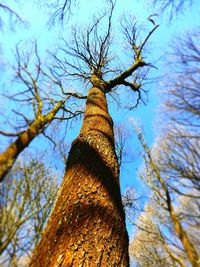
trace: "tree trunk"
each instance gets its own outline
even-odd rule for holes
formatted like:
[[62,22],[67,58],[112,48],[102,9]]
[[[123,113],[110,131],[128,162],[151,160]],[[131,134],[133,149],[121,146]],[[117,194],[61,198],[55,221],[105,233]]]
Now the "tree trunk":
[[108,112],[106,98],[101,86],[97,82],[89,91],[87,99],[86,108],[83,124],[79,135],[72,144],[66,168],[64,179],[55,205],[40,242],[35,249],[30,267],[39,267],[98,266],[129,266],[128,245],[128,237],[125,225],[125,217],[121,198],[119,182],[119,169],[116,155],[114,145],[113,122]]

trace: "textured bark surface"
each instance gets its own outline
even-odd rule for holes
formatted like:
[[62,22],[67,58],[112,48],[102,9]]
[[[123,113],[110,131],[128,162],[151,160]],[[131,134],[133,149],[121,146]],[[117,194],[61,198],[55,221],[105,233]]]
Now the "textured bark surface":
[[108,111],[105,95],[98,87],[92,87],[88,95],[83,125],[79,135],[72,144],[67,164],[65,176],[55,205],[53,211],[49,220],[40,243],[36,248],[30,266],[38,267],[96,266],[129,266],[128,247],[128,237],[125,225],[125,218],[121,199],[119,183],[119,169],[114,147],[113,123]]
[[6,150],[0,154],[0,182],[4,179],[6,175],[12,167],[14,165],[15,161],[20,153],[26,148],[35,137],[39,135],[44,128],[50,123],[51,123],[54,118],[54,117],[59,110],[65,102],[65,100],[63,100],[58,103],[49,113],[43,116],[36,118],[34,122],[23,132],[19,134],[18,138],[8,146]]

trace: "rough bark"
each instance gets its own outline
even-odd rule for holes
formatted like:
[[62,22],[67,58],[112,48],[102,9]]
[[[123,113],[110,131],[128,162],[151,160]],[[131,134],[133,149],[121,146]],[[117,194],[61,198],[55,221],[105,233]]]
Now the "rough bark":
[[98,84],[98,78],[96,81],[92,80],[93,85],[88,94],[83,124],[79,135],[72,144],[62,185],[55,205],[39,245],[35,249],[30,266],[35,267],[99,266],[129,266],[128,245],[128,237],[125,225],[125,218],[121,198],[119,183],[119,169],[114,147],[113,122],[108,112],[106,98],[101,84]]
[[67,100],[63,100],[58,103],[49,113],[43,116],[37,117],[35,120],[24,132],[20,133],[16,140],[9,145],[5,151],[0,154],[0,182],[2,181],[8,172],[12,167],[19,154],[26,148],[35,137],[39,135],[44,128],[53,120],[56,114],[60,109],[65,102]]

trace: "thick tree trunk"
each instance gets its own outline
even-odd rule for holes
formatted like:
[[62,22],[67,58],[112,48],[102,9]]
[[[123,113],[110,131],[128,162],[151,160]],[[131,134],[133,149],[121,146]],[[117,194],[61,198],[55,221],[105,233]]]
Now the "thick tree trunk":
[[12,167],[14,165],[15,161],[20,153],[25,149],[36,136],[38,136],[45,127],[52,122],[53,119],[56,114],[60,109],[65,102],[67,100],[63,100],[58,103],[49,113],[43,116],[36,118],[34,122],[29,126],[27,130],[26,130],[20,134],[19,135],[16,140],[9,145],[5,151],[0,154],[0,182],[4,179],[6,175]]
[[65,175],[57,200],[50,218],[44,231],[41,241],[35,249],[30,267],[36,267],[99,266],[129,266],[128,245],[128,237],[125,225],[125,218],[121,199],[119,183],[119,169],[114,147],[113,122],[108,112],[105,94],[100,88],[94,86],[90,89],[88,94],[84,119],[80,134],[73,142],[69,155]]

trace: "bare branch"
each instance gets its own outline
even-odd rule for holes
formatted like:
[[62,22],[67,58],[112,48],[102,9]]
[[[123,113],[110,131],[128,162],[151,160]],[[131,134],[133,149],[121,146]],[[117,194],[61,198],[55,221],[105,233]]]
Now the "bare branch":
[[145,45],[149,39],[150,37],[153,33],[159,26],[160,25],[155,25],[154,27],[148,34],[141,45],[140,45],[137,57],[140,57],[142,51]]
[[158,0],[151,0],[152,5],[159,8],[159,12],[163,13],[167,13],[169,11],[170,14],[169,19],[170,21],[176,16],[180,13],[183,13],[185,11],[185,7],[188,6],[191,8],[192,3],[193,5],[193,0]]
[[68,20],[72,13],[72,7],[76,5],[79,2],[76,0],[56,0],[51,3],[51,1],[48,5],[48,9],[49,8],[54,10],[50,17],[49,23],[50,27],[54,25],[57,21],[62,23],[63,25],[66,18],[66,20]]
[[[23,20],[23,19],[19,13],[18,13],[13,9],[9,6],[2,3],[0,3],[0,9],[4,11],[9,15],[11,26],[12,27],[14,28],[16,25],[17,24],[23,25],[26,26],[28,25],[27,21]],[[4,22],[3,21],[0,17],[0,24],[1,24],[0,26],[2,26]]]
[[111,80],[105,83],[107,84],[109,89],[111,89],[118,85],[123,84],[124,82],[126,83],[125,79],[132,75],[134,71],[135,72],[138,68],[145,66],[147,64],[142,60],[138,60],[140,61],[137,61],[130,67],[122,73],[112,80]]
[[[147,176],[147,181],[146,181],[152,190],[157,196],[156,202],[159,203],[160,207],[164,208],[167,212],[171,220],[173,227],[174,231],[180,240],[189,262],[194,266],[196,266],[198,259],[198,252],[189,235],[176,212],[173,198],[173,194],[170,191],[170,186],[168,185],[170,177],[170,172],[167,173],[167,180],[162,174],[162,170],[153,158],[152,153],[144,139],[142,132],[138,127],[135,127],[138,137],[144,151],[145,155],[145,164],[146,162],[145,176]],[[175,164],[173,165],[177,165],[177,161],[174,160]],[[165,204],[163,207],[163,199]],[[166,136],[165,139],[166,141]]]
[[61,120],[59,121],[70,120],[79,117],[83,112],[80,107],[76,110],[77,106],[73,104],[75,100],[87,99],[85,98],[87,97],[70,90],[68,91],[64,90],[64,84],[53,76],[49,69],[44,64],[42,66],[38,50],[37,44],[34,40],[32,47],[33,54],[26,52],[20,52],[24,50],[19,49],[19,44],[16,48],[16,53],[17,67],[13,68],[16,72],[15,80],[21,82],[23,86],[20,87],[21,91],[12,94],[12,90],[8,93],[3,93],[12,101],[14,101],[16,107],[16,100],[23,104],[12,110],[16,116],[15,120],[17,124],[15,128],[16,133],[8,133],[2,129],[0,133],[5,136],[10,137],[17,136],[16,140],[11,140],[10,145],[0,154],[0,180],[2,180],[11,168],[19,154],[29,145],[32,140],[46,129],[53,120]]
[[[64,73],[70,76],[71,75],[80,78],[88,79],[94,72],[100,72],[102,76],[104,70],[108,71],[107,67],[111,59],[108,55],[110,45],[111,31],[111,23],[114,7],[114,5],[111,0],[111,6],[109,10],[108,20],[107,25],[107,29],[104,35],[99,32],[99,28],[100,24],[106,19],[107,13],[104,12],[100,17],[94,17],[92,26],[88,27],[87,31],[77,30],[77,25],[72,29],[73,39],[69,45],[63,38],[63,41],[67,48],[62,48],[59,50],[75,59],[76,61],[75,63],[71,63],[70,61],[65,58],[65,61],[61,60],[57,57],[55,57],[59,67],[63,68]],[[86,67],[89,70],[85,71]]]
[[15,264],[20,265],[20,261],[25,255],[30,261],[30,255],[34,244],[35,244],[39,241],[43,228],[51,210],[58,188],[57,180],[51,177],[55,177],[55,173],[40,160],[42,159],[31,159],[27,161],[28,157],[26,157],[26,164],[18,162],[15,166],[10,174],[1,186],[0,191],[0,196],[1,200],[0,205],[0,213],[1,217],[0,226],[0,238],[1,236],[0,249],[1,255],[0,264],[12,265],[14,258],[15,260]]

